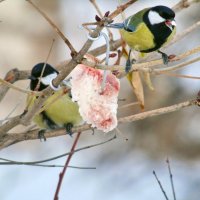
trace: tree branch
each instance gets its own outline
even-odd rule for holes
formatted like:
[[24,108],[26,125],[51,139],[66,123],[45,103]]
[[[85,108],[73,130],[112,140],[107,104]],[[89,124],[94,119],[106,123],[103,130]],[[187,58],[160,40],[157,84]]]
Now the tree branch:
[[189,7],[190,6],[195,3],[199,3],[200,1],[200,0],[182,0],[174,6],[173,9],[175,12],[179,12],[181,10]]
[[77,52],[76,51],[73,46],[70,42],[65,36],[51,19],[37,6],[30,0],[25,0],[29,3],[44,17],[57,33],[63,40],[65,43],[69,48],[71,52],[71,55],[76,55]]
[[[166,107],[153,110],[140,113],[132,115],[125,117],[119,118],[118,121],[119,124],[122,123],[132,122],[145,119],[151,117],[169,113],[177,111],[183,109],[183,108],[192,106],[196,105],[200,106],[200,101],[198,100],[189,100],[184,102],[173,105]],[[6,134],[3,138],[0,134],[0,149],[2,149],[22,141],[38,139],[38,130],[39,132],[38,128],[37,130],[30,131],[26,133],[18,133]],[[51,131],[45,133],[45,137],[48,138],[55,137],[63,135],[67,135],[65,129],[60,129],[58,130]],[[73,127],[72,132],[77,132],[82,131],[91,130],[91,126],[87,124],[81,126]]]
[[54,200],[58,200],[59,199],[58,197],[59,193],[62,183],[64,176],[68,167],[70,161],[74,153],[75,149],[76,146],[81,134],[81,132],[78,132],[74,142],[72,146],[71,150],[65,164],[63,169],[61,173],[59,175],[59,179],[55,194],[54,199]]
[[[45,159],[36,161],[32,161],[26,162],[10,160],[11,159],[0,158],[0,160],[6,161],[4,162],[0,162],[0,165],[34,165],[44,163],[55,160],[59,159],[66,156],[70,154],[70,152],[68,152],[57,156]],[[82,147],[75,150],[74,149],[74,153],[76,153],[80,151],[86,150],[94,147],[100,146],[104,144],[108,143],[115,139],[116,139],[116,134],[115,136],[109,139],[102,142],[97,143],[95,144]]]

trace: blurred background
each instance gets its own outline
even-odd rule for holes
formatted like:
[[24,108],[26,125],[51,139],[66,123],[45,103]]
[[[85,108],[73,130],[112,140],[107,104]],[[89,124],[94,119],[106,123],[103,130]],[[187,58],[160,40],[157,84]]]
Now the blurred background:
[[[120,125],[119,128],[123,135],[118,135],[117,139],[106,144],[76,153],[72,159],[70,165],[96,167],[96,170],[88,170],[68,169],[61,188],[60,199],[78,199],[96,200],[107,199],[112,200],[131,199],[143,200],[152,199],[156,200],[165,199],[152,173],[155,170],[164,187],[167,194],[172,200],[172,193],[169,176],[165,159],[170,158],[177,198],[181,200],[199,200],[200,194],[200,148],[199,107],[190,107],[180,111],[147,119],[141,121]],[[14,1],[6,0],[0,4],[0,75],[2,79],[11,68],[26,69],[31,69],[35,64],[45,61],[53,39],[55,39],[53,50],[48,62],[53,65],[70,58],[69,50],[52,28],[30,4],[23,0]],[[47,200],[53,198],[61,168],[48,168],[24,166],[0,166],[0,200],[26,199],[33,200],[40,199]],[[34,0],[37,5],[50,17],[69,39],[78,51],[87,39],[85,33],[79,27],[82,23],[94,21],[96,11],[88,0],[78,0],[74,1],[66,0],[50,0],[46,1]],[[153,92],[145,87],[145,109],[149,110],[166,106],[197,97],[200,84],[198,80],[174,78],[161,75],[152,78],[155,89]],[[68,135],[50,139],[45,142],[40,142],[39,140],[22,142],[0,151],[0,157],[21,161],[33,161],[55,156],[69,151],[73,141]],[[200,2],[180,11],[176,17],[178,33],[180,33],[196,22],[200,20]],[[0,105],[0,118],[2,119],[20,102],[19,106],[13,115],[21,113],[25,105],[26,96],[11,89]],[[169,47],[166,52],[172,54],[179,54],[200,45],[198,28],[185,38]],[[126,17],[146,7],[158,5],[165,5],[171,7],[180,1],[178,0],[156,0],[152,1],[140,0],[125,11]],[[111,138],[116,132],[105,134],[95,131],[94,135],[89,131],[81,135],[78,146],[91,145]],[[125,98],[127,102],[120,102],[120,105],[137,101],[126,79],[121,79],[121,85],[120,98]],[[118,6],[118,0],[96,0],[103,12],[112,11]],[[182,69],[180,73],[199,76],[199,62]],[[125,116],[141,111],[136,107],[130,107],[119,112],[119,116]],[[15,84],[25,89],[29,86],[29,81],[20,81]],[[51,164],[64,164],[65,158],[51,162]],[[101,40],[94,43],[93,48],[101,45],[105,41]],[[119,38],[119,33],[114,31],[114,39]],[[120,15],[115,21],[121,22]],[[25,127],[19,127],[19,131]]]

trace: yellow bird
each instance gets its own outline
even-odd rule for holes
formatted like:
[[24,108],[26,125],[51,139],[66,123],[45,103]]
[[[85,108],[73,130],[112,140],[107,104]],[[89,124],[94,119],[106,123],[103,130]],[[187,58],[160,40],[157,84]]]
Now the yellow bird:
[[131,65],[130,58],[131,48],[142,53],[149,53],[155,51],[157,51],[162,54],[164,64],[168,64],[168,56],[164,53],[159,50],[160,48],[172,39],[176,31],[175,12],[169,8],[165,6],[159,5],[161,6],[150,7],[152,8],[146,8],[133,15],[129,17],[122,23],[109,24],[108,27],[121,29],[120,30],[123,40],[128,44],[130,48],[129,57],[126,64],[126,71],[129,72]]
[[[67,133],[71,134],[71,128],[75,125],[79,125],[83,122],[82,118],[79,113],[79,108],[77,103],[72,101],[71,97],[69,92],[65,94],[62,89],[59,90],[54,92],[44,103],[42,108],[42,112],[34,116],[33,120],[41,129],[40,134],[45,132],[43,131],[47,129],[66,128]],[[48,64],[43,63],[39,63],[32,68],[30,79],[30,89],[34,91],[35,90],[41,91],[48,87],[53,79],[58,75],[58,71]],[[32,95],[28,95],[27,100],[28,110],[32,107],[35,101],[39,97]],[[46,68],[43,70],[44,66]],[[42,72],[42,77],[41,75]]]

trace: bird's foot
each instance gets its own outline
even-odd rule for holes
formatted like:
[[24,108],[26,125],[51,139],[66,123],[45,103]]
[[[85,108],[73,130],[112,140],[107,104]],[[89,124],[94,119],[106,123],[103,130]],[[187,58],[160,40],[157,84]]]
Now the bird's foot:
[[95,129],[93,128],[91,128],[92,131],[92,135],[96,134],[95,133]]
[[41,142],[43,141],[41,140],[46,141],[45,132],[47,131],[44,129],[40,130],[38,132],[38,140],[39,138]]
[[163,52],[159,51],[157,52],[160,53],[162,56],[163,63],[164,65],[168,65],[170,59],[169,58],[167,54]]
[[131,71],[132,65],[133,64],[137,61],[134,59],[132,59],[128,58],[128,60],[126,62],[125,72],[128,73],[129,73],[130,69]]
[[72,96],[71,89],[68,93],[69,96],[72,100]]
[[72,137],[73,133],[72,131],[73,125],[72,123],[68,123],[65,125],[66,133],[67,134]]
[[130,71],[131,67],[131,62],[129,58],[126,62],[125,72],[128,73]]

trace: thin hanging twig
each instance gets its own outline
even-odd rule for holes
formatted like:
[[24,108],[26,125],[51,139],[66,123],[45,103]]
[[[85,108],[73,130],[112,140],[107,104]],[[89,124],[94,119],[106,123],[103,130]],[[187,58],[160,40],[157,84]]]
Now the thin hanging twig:
[[153,174],[155,177],[162,192],[166,200],[170,200],[169,199],[160,181],[157,176],[155,171],[153,169]]
[[170,181],[172,189],[174,200],[176,200],[176,196],[174,184],[173,177],[171,170],[170,162],[168,158],[167,157],[166,162],[167,164],[170,177]]
[[59,198],[58,199],[60,189],[61,187],[64,176],[67,169],[70,161],[72,157],[72,156],[74,153],[75,148],[80,137],[81,133],[82,132],[78,132],[76,136],[75,140],[73,144],[69,155],[67,159],[64,167],[62,171],[59,175],[59,179],[56,190],[54,198],[54,200],[58,200]]
[[30,0],[25,0],[28,2],[44,17],[54,29],[63,40],[65,43],[69,48],[71,52],[72,57],[73,56],[77,54],[76,50],[75,49],[71,43],[65,36],[51,19],[37,6]]

